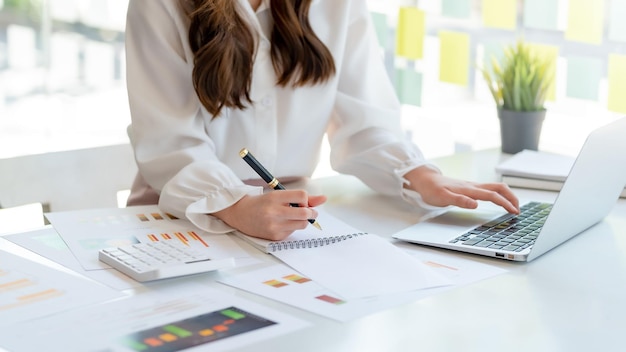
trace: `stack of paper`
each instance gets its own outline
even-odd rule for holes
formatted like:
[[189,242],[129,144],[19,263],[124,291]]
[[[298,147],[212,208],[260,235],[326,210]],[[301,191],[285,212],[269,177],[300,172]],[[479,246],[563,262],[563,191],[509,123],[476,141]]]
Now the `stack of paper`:
[[[539,151],[525,150],[518,153],[496,166],[496,172],[501,176],[501,181],[512,187],[546,190],[555,191],[560,191],[576,159],[570,156]],[[626,198],[626,188],[619,197]]]

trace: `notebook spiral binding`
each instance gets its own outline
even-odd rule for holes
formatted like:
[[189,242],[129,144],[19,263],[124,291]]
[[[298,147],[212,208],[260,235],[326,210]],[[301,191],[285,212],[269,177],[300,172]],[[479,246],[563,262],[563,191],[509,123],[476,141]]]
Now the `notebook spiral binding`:
[[283,250],[295,249],[299,249],[319,247],[336,243],[350,239],[354,237],[363,235],[367,235],[367,233],[355,233],[353,234],[342,235],[336,236],[319,238],[302,240],[296,241],[290,241],[272,242],[268,244],[269,251],[272,252]]

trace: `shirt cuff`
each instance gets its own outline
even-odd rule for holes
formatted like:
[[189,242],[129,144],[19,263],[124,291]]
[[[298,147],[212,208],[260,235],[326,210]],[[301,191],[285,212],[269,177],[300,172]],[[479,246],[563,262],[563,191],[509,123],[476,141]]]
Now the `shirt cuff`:
[[234,204],[246,195],[254,196],[263,194],[263,187],[243,185],[233,188],[223,189],[218,192],[214,192],[199,200],[194,202],[187,207],[185,211],[185,215],[194,225],[203,230],[213,233],[226,233],[236,230],[218,218],[209,214],[229,207]]

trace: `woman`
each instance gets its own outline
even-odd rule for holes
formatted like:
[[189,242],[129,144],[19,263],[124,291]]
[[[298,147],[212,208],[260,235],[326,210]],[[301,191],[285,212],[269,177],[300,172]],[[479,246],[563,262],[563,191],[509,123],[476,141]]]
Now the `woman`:
[[[364,0],[131,0],[128,11],[127,36],[127,79],[132,122],[129,132],[139,170],[128,204],[157,202],[162,210],[188,219],[201,228],[211,232],[228,232],[236,229],[249,235],[275,240],[283,239],[295,230],[306,227],[317,214],[313,207],[323,204],[326,197],[297,190],[263,193],[258,176],[238,155],[242,148],[248,148],[279,180],[310,177],[316,167],[323,137],[327,134],[331,150],[331,165],[338,172],[355,175],[376,191],[401,197],[417,206],[456,206],[475,209],[478,200],[492,201],[513,213],[518,212],[518,200],[507,186],[500,183],[478,184],[448,178],[426,162],[418,148],[404,138],[400,125],[400,107],[381,61],[369,14]],[[291,202],[303,207],[288,207]]]

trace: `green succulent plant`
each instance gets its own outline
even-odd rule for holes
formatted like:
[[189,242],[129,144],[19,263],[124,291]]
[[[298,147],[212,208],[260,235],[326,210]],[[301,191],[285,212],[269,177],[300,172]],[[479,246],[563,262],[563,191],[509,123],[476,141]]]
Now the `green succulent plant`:
[[516,44],[505,47],[504,51],[505,55],[501,64],[492,55],[490,69],[484,68],[480,69],[487,83],[498,108],[515,111],[537,111],[545,109],[544,105],[548,91],[554,79],[555,73],[554,62],[541,56],[533,49],[531,45],[519,39]]

